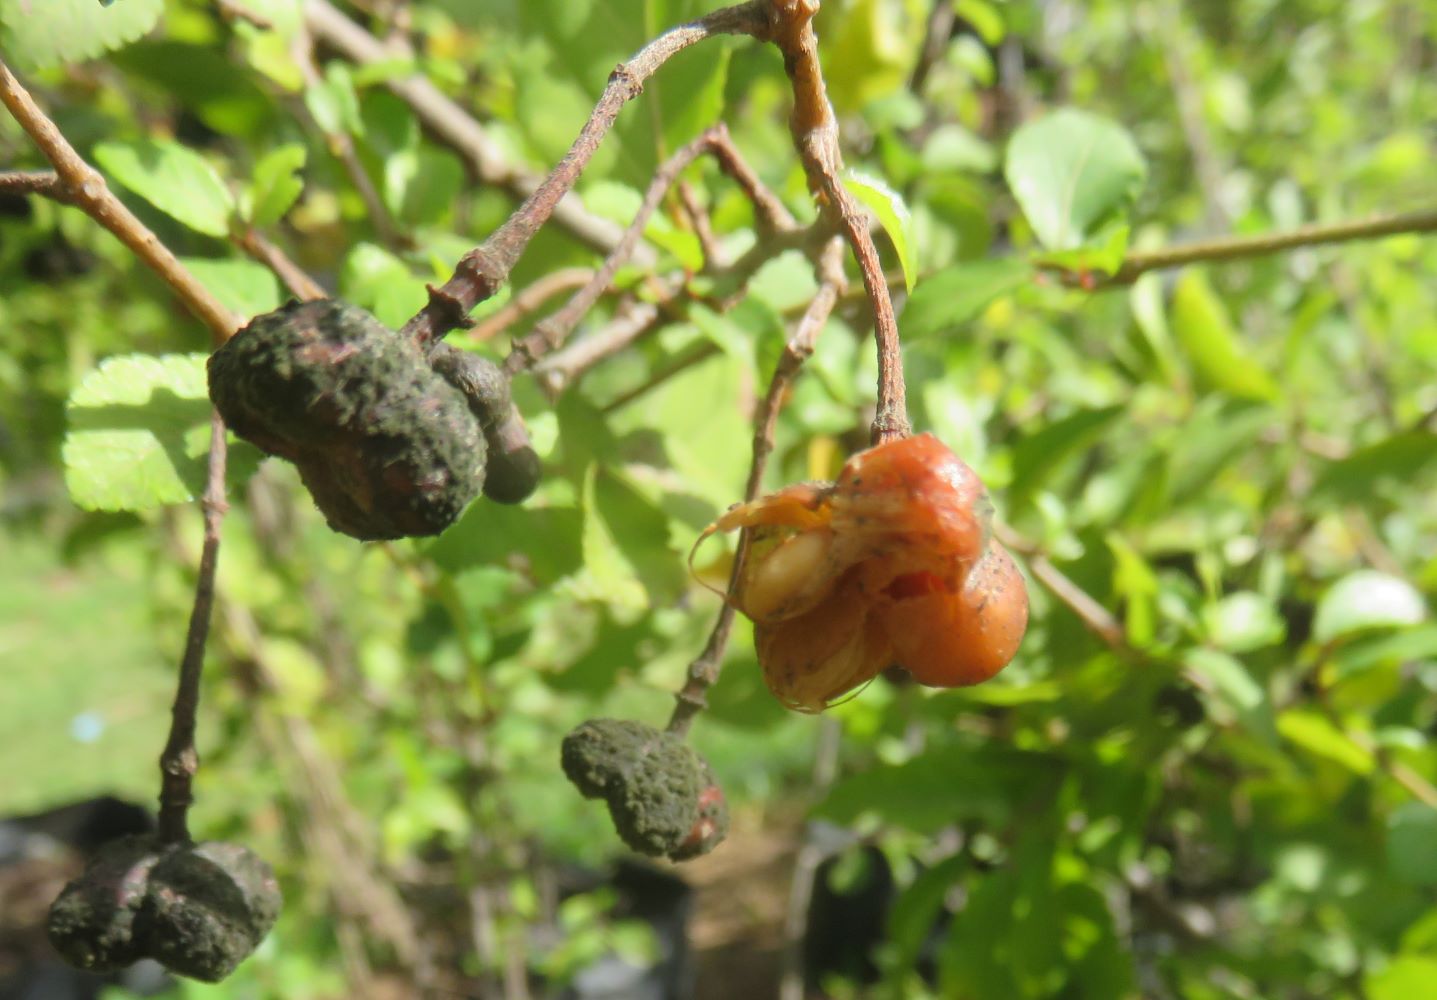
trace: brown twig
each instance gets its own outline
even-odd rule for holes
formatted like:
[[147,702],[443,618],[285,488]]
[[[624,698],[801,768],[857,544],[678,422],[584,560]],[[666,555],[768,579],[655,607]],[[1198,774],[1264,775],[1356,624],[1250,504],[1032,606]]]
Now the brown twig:
[[114,235],[165,281],[191,312],[209,328],[217,345],[227,339],[240,325],[238,318],[212,295],[178,260],[171,251],[110,192],[103,176],[82,159],[4,63],[0,60],[0,99],[53,166],[68,197],[61,199],[79,208]]
[[226,431],[217,411],[211,417],[211,436],[206,489],[201,500],[204,519],[204,534],[194,600],[180,666],[169,735],[160,758],[162,781],[159,799],[158,834],[163,843],[181,843],[190,840],[187,821],[188,810],[193,801],[192,782],[200,761],[195,746],[196,719],[203,662],[215,597],[215,577],[220,539],[220,526],[228,507],[225,497]]
[[703,204],[693,186],[685,180],[680,180],[676,189],[685,214],[699,243],[703,257],[705,269],[721,266],[724,259],[723,251],[715,234],[707,207]]
[[[706,130],[666,160],[657,170],[646,191],[640,207],[618,244],[592,278],[559,310],[541,322],[525,337],[515,342],[504,366],[509,375],[532,366],[544,355],[558,348],[602,294],[608,289],[618,269],[629,260],[649,220],[677,181],[680,174],[702,155],[713,154],[721,168],[737,180],[757,206],[764,200],[762,185],[747,167],[732,141],[725,125],[719,124]],[[772,217],[768,211],[760,210],[759,214],[775,225],[791,228],[792,220]]]
[[624,105],[642,91],[643,83],[670,58],[687,47],[719,34],[760,33],[764,27],[763,0],[754,1],[720,10],[665,32],[614,70],[603,93],[567,154],[516,212],[481,245],[463,256],[451,278],[441,286],[429,286],[429,302],[401,331],[423,345],[462,325],[470,309],[500,288],[532,238],[580,176]]
[[910,78],[909,89],[915,94],[921,95],[929,74],[948,49],[956,17],[952,0],[937,0],[930,13],[925,32],[925,38],[919,59]]
[[857,260],[874,316],[879,366],[878,406],[871,429],[874,444],[908,435],[912,430],[907,415],[901,348],[895,313],[876,247],[870,234],[867,213],[841,182],[842,159],[838,138],[838,124],[826,94],[812,21],[820,6],[819,0],[770,0],[771,38],[783,54],[794,95],[794,108],[789,125],[811,187],[823,210],[832,215],[844,233]]
[[994,534],[1005,546],[1023,556],[1033,576],[1077,616],[1086,627],[1107,645],[1120,652],[1130,654],[1135,652],[1127,642],[1125,630],[1120,622],[1094,598],[1057,568],[1037,545],[1020,536],[1009,527],[1001,523],[994,526]]
[[632,301],[620,307],[616,315],[604,326],[545,359],[534,371],[544,390],[551,398],[557,398],[567,387],[600,362],[618,353],[654,331],[665,317],[658,304]]
[[0,194],[15,195],[37,195],[65,204],[74,204],[71,192],[57,173],[53,171],[0,171]]
[[1264,256],[1296,248],[1324,245],[1396,235],[1437,231],[1437,206],[1407,212],[1375,216],[1367,219],[1304,226],[1288,231],[1262,234],[1249,237],[1233,237],[1195,242],[1151,251],[1130,253],[1117,272],[1109,278],[1097,282],[1095,288],[1130,284],[1146,272],[1208,262],[1218,262]]
[[563,307],[536,325],[528,335],[515,341],[504,363],[504,370],[511,375],[532,367],[544,355],[558,348],[599,298],[609,287],[618,269],[629,260],[649,220],[678,179],[679,174],[702,155],[729,141],[726,128],[720,124],[709,129],[675,153],[658,168],[645,193],[641,205],[618,244],[586,284],[579,289]]
[[[842,265],[843,240],[834,236],[824,247],[819,256],[818,267],[820,283],[817,293],[786,344],[756,418],[751,465],[744,495],[746,502],[758,498],[767,464],[773,449],[778,417],[792,383],[806,360],[812,355],[817,338],[838,300],[846,283]],[[689,667],[685,684],[676,695],[677,703],[667,727],[668,731],[681,736],[685,735],[693,720],[706,706],[706,692],[718,679],[722,660],[732,629],[736,608],[731,598],[743,572],[749,536],[746,531],[741,534],[732,565],[726,599],[703,650]]]
[[232,236],[235,245],[255,260],[269,268],[294,296],[302,300],[315,300],[328,298],[328,294],[315,280],[292,260],[277,246],[251,227]]
[[583,267],[570,267],[547,273],[517,293],[501,307],[479,321],[467,333],[467,338],[476,342],[492,339],[515,323],[524,319],[541,308],[548,300],[559,294],[586,285],[594,274],[594,269]]
[[[303,101],[291,101],[292,112],[301,120],[308,123],[323,137],[326,145],[350,179],[381,242],[389,247],[406,248],[412,245],[389,209],[360,158],[352,137],[342,128],[331,132],[312,115]],[[291,46],[291,56],[298,67],[305,87],[312,90],[324,83],[316,62],[312,36],[308,30],[301,28],[294,36]]]
[[[541,180],[509,164],[502,148],[494,142],[471,114],[419,74],[385,81],[388,88],[411,108],[421,123],[436,136],[461,154],[483,185],[505,189],[520,198],[528,198],[539,186]],[[362,66],[413,55],[407,46],[380,41],[325,0],[304,0],[305,24],[315,39]],[[616,244],[622,232],[619,226],[588,211],[577,198],[571,196],[561,199],[554,208],[553,220],[586,244],[606,253]]]

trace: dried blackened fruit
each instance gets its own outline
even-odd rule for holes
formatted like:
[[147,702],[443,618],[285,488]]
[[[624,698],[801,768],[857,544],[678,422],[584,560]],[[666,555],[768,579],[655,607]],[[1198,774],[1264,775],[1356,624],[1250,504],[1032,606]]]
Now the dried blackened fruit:
[[518,504],[528,498],[538,486],[542,471],[540,461],[517,409],[511,405],[509,416],[491,427],[486,425],[484,430],[488,451],[488,464],[483,490],[486,497],[499,503]]
[[167,852],[150,874],[148,900],[151,922],[148,942],[150,955],[177,974],[209,982],[223,980],[259,945],[278,917],[282,901],[273,872],[261,858],[237,844],[206,842]]
[[462,392],[481,425],[488,450],[487,470],[483,489],[486,497],[500,503],[517,504],[528,498],[539,485],[541,465],[521,416],[512,401],[508,379],[496,364],[486,359],[440,344],[431,350],[430,363],[434,370]]
[[220,842],[165,844],[148,835],[122,838],[103,846],[76,880],[67,885],[50,909],[48,931],[52,943],[66,960],[83,969],[106,972],[151,957],[178,974],[210,982],[225,978],[256,948],[274,924],[282,901],[272,870],[262,859],[240,846]]
[[686,860],[709,851],[721,841],[727,829],[727,809],[707,764],[677,736],[634,721],[601,719],[587,721],[564,738],[561,755],[563,768],[572,783],[588,798],[602,798],[607,802],[616,831],[629,847],[643,854]]
[[159,859],[152,836],[129,836],[105,844],[88,864],[83,873],[67,885],[51,906],[47,929],[51,943],[66,961],[80,969],[101,972],[122,968],[147,956],[147,917],[145,906],[150,872]]
[[438,534],[451,524],[484,487],[486,447],[479,423],[461,392],[431,368],[421,349],[359,308],[331,300],[292,304],[254,319],[213,355],[209,363],[210,396],[231,430],[263,450],[294,462],[317,505],[334,529],[365,541]]

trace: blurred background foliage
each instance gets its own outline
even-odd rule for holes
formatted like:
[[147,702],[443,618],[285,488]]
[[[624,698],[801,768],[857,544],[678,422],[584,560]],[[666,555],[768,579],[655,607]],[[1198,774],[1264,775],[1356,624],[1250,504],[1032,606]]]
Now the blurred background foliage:
[[[1100,275],[1128,250],[1424,207],[1437,198],[1437,9],[1421,0],[954,0],[827,0],[817,26],[849,163],[894,191],[888,265],[909,253],[919,279],[901,316],[912,415],[980,471],[1007,521],[1120,623],[1109,643],[1032,580],[1033,626],[1016,662],[989,685],[940,693],[881,680],[822,719],[784,714],[765,690],[743,627],[691,741],[713,764],[735,811],[735,835],[711,858],[677,870],[701,888],[691,923],[702,995],[776,995],[792,880],[801,903],[818,858],[824,899],[861,898],[878,933],[863,962],[818,975],[810,994],[840,997],[1344,997],[1395,1000],[1437,995],[1437,627],[1437,240],[1412,235],[1146,275],[1132,285],[1085,291],[1032,264],[1039,256]],[[672,275],[682,288],[646,335],[549,398],[532,377],[515,384],[548,473],[537,497],[517,510],[481,501],[438,540],[363,546],[327,530],[287,464],[236,460],[203,708],[196,831],[246,843],[277,866],[288,906],[268,944],[225,985],[176,987],[186,997],[393,995],[549,995],[606,952],[642,965],[664,947],[592,877],[621,851],[602,809],[577,797],[558,770],[558,739],[589,716],[661,721],[719,606],[684,568],[692,539],[743,490],[754,402],[815,282],[797,251],[767,262],[730,312],[713,308],[693,220],[673,197],[645,231],[655,263],[629,266],[575,336],[599,336]],[[328,288],[397,326],[516,202],[389,88],[418,72],[473,115],[509,169],[540,175],[567,149],[614,64],[666,27],[719,5],[706,0],[363,0],[343,12],[396,46],[382,59],[355,63],[317,27],[313,0],[119,0],[98,22],[93,0],[62,0],[38,37],[26,0],[3,0],[0,46],[79,150],[216,293],[247,315],[277,306],[281,284],[237,247],[250,228],[275,241]],[[203,404],[157,409],[156,391],[190,403],[206,337],[157,280],[75,208],[8,196],[0,205],[0,813],[36,812],[105,791],[148,803],[198,555],[199,515],[190,504]],[[786,129],[787,85],[777,53],[743,38],[686,51],[629,107],[576,190],[589,213],[626,225],[657,162],[716,120],[800,219],[814,214]],[[769,485],[828,475],[866,440],[876,380],[865,302],[853,294],[828,325],[782,416]],[[754,243],[752,208],[709,163],[687,175],[730,258]],[[524,256],[513,287],[600,256],[556,224]],[[0,140],[7,168],[45,166],[8,116]],[[93,407],[134,392],[138,427],[107,424]],[[138,376],[101,362],[134,354],[168,357]],[[500,357],[508,337],[479,342],[459,332],[450,341]],[[726,564],[716,544],[696,566],[717,581]]]

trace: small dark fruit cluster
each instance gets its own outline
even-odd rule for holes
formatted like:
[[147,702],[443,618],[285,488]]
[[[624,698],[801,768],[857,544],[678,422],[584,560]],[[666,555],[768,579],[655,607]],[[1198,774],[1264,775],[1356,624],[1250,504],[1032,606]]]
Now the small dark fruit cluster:
[[210,357],[209,395],[229,428],[267,453],[292,462],[332,529],[365,541],[440,534],[481,491],[499,502],[516,503],[528,497],[538,485],[540,466],[523,423],[511,400],[508,380],[493,362],[439,343],[426,349],[387,327],[361,308],[333,300],[289,304],[253,320]]
[[677,736],[634,721],[601,719],[585,722],[563,739],[561,760],[566,775],[585,797],[605,799],[617,832],[630,848],[646,855],[684,861],[706,854],[723,841],[729,827],[726,802],[707,763]]
[[156,959],[173,973],[210,983],[222,980],[255,950],[273,925],[281,909],[281,895],[272,870],[262,859],[240,846],[222,842],[162,844],[154,836],[127,836],[104,845],[77,879],[69,883],[51,906],[47,930],[52,944],[67,961],[80,968],[100,972],[114,970],[144,958]]

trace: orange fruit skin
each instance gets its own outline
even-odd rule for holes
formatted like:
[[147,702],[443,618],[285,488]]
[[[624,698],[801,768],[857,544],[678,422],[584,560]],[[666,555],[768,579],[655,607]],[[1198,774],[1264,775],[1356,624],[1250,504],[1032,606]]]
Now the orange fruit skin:
[[1028,607],[1025,583],[1007,550],[990,538],[991,506],[980,478],[932,434],[922,434],[872,447],[849,458],[835,483],[799,483],[728,511],[704,532],[754,529],[749,561],[733,595],[734,604],[756,622],[756,650],[769,687],[786,706],[815,712],[895,663],[904,667],[923,685],[945,687],[972,685],[991,678],[1013,658],[1026,628]]
[[898,597],[877,613],[889,638],[895,660],[923,685],[942,687],[969,686],[992,678],[1011,661],[1020,644],[1028,623],[1028,599],[1024,580],[1006,549],[992,541],[983,559],[969,572],[963,586],[954,593],[941,588],[909,597]]

